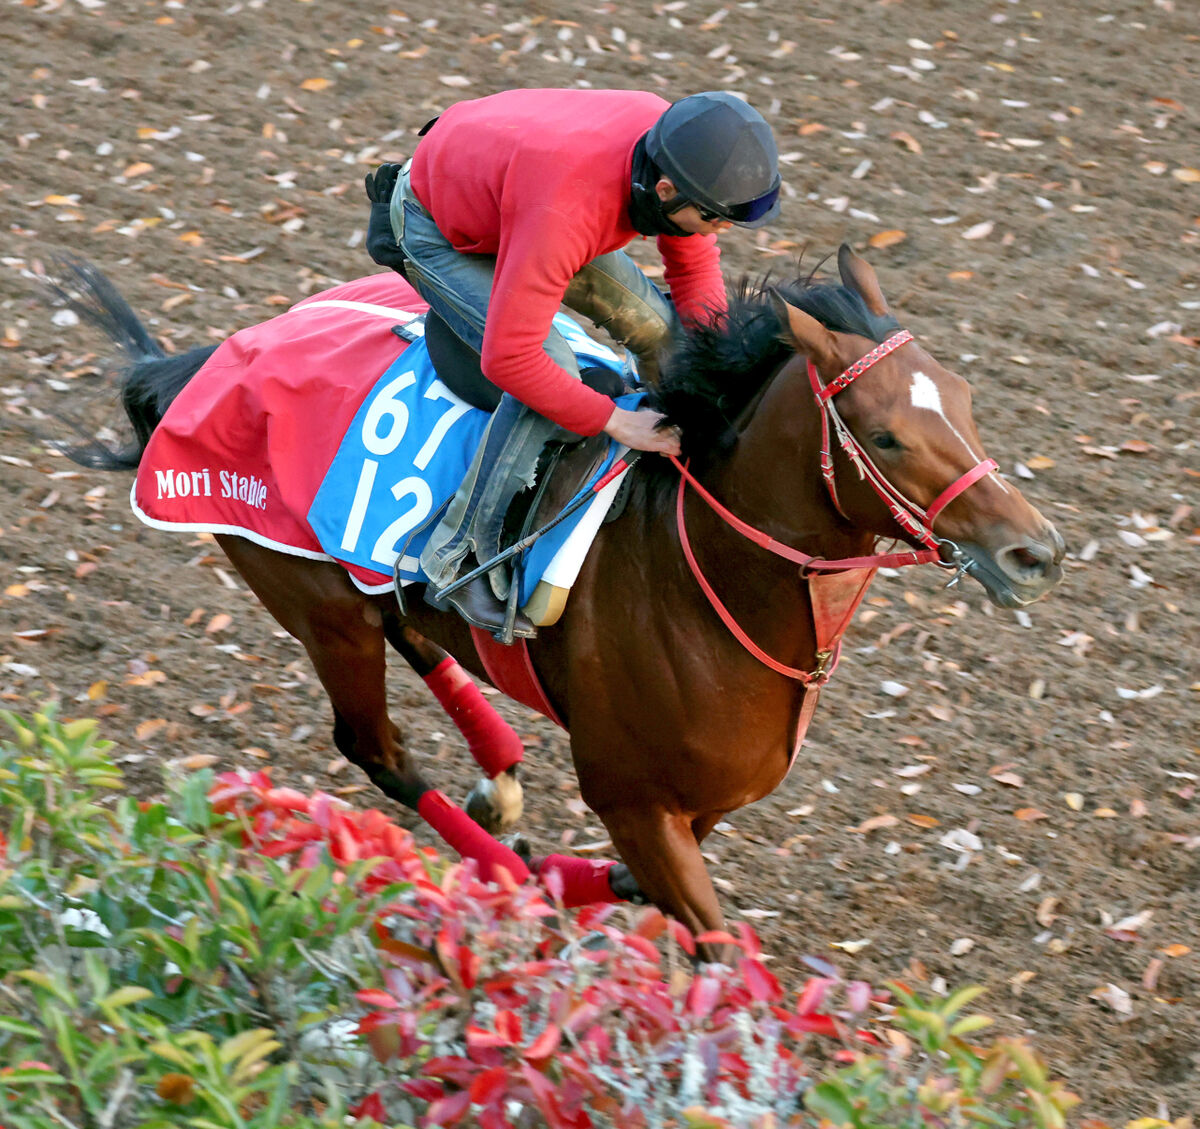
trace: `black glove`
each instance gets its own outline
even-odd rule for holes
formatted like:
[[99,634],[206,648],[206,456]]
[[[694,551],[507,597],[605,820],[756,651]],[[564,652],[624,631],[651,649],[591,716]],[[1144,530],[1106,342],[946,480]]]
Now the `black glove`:
[[396,181],[402,168],[401,164],[393,163],[381,164],[375,172],[367,175],[365,179],[365,184],[368,200],[372,203],[390,203],[394,190]]
[[402,250],[395,241],[391,223],[391,200],[401,168],[400,164],[391,163],[381,165],[375,172],[366,176],[365,186],[370,208],[366,240],[366,248],[372,259],[378,264],[392,268],[403,276],[405,258]]

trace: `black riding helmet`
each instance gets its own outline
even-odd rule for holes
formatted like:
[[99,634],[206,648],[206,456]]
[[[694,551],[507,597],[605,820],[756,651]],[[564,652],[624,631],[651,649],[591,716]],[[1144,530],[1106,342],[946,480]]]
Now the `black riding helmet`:
[[743,227],[760,227],[778,215],[781,179],[777,167],[777,149],[770,126],[755,109],[728,92],[705,92],[688,96],[668,107],[646,135],[646,153],[659,171],[676,185],[678,196],[663,204],[663,211],[669,214],[690,203]]

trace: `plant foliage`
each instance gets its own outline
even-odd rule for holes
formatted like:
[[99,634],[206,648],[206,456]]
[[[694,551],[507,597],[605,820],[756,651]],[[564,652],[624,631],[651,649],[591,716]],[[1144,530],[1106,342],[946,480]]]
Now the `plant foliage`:
[[[340,1125],[582,1129],[598,1126],[780,1129],[784,1126],[919,1129],[960,1126],[1060,1129],[1075,1100],[1020,1040],[975,1041],[990,1019],[964,1013],[978,989],[926,1000],[902,984],[883,992],[841,978],[823,961],[799,992],[788,992],[772,974],[751,928],[695,937],[657,912],[592,908],[568,915],[550,887],[482,884],[470,864],[446,864],[378,811],[359,812],[327,795],[275,787],[266,773],[197,774],[170,783],[164,800],[140,803],[124,795],[121,774],[91,720],[63,722],[50,709],[28,719],[1,713],[13,735],[0,743],[0,1129],[329,1129]],[[697,941],[725,944],[732,958],[724,965],[694,965]],[[1138,1129],[1169,1126],[1145,1119]]]

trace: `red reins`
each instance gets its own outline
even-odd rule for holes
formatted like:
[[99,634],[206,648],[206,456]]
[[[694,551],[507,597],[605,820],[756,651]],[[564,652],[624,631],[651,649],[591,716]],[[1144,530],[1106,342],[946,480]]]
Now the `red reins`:
[[685,524],[684,503],[685,487],[689,484],[725,523],[759,547],[800,566],[801,574],[842,572],[861,568],[898,567],[928,563],[949,564],[942,560],[940,549],[946,542],[935,535],[931,525],[950,501],[998,467],[993,459],[984,459],[950,485],[924,510],[895,489],[854,438],[832,404],[832,398],[880,360],[913,339],[911,333],[901,330],[860,358],[827,385],[823,385],[812,361],[808,360],[808,375],[822,420],[821,470],[833,504],[844,517],[836,489],[830,439],[831,430],[836,432],[843,450],[904,530],[928,547],[924,549],[831,560],[815,557],[780,542],[742,520],[720,503],[675,456],[668,456],[680,474],[676,511],[680,542],[690,570],[717,615],[748,652],[770,669],[808,685],[819,675],[780,664],[753,642],[721,601],[700,568],[691,547]]

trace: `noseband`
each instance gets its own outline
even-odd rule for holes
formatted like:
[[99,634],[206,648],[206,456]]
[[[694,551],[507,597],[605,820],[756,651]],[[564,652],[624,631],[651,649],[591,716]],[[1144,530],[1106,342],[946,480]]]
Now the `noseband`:
[[799,565],[801,577],[814,578],[823,574],[931,563],[956,570],[951,586],[968,570],[970,563],[957,544],[933,533],[933,523],[949,502],[999,466],[988,457],[953,482],[926,509],[915,504],[889,482],[856,440],[832,403],[833,397],[886,356],[913,339],[911,332],[900,331],[882,342],[825,386],[811,359],[807,361],[808,376],[821,417],[822,428],[821,471],[832,502],[840,514],[846,518],[837,494],[830,434],[836,434],[843,451],[887,507],[901,528],[927,548],[833,560],[814,557],[781,543],[741,519],[720,503],[675,456],[668,456],[681,475],[676,504],[677,527],[684,556],[694,576],[713,609],[744,647],[764,664],[807,685],[825,682],[833,668],[823,661],[819,671],[811,673],[784,666],[762,651],[736,622],[702,572],[691,547],[685,524],[684,495],[688,484],[725,523],[766,551]]

